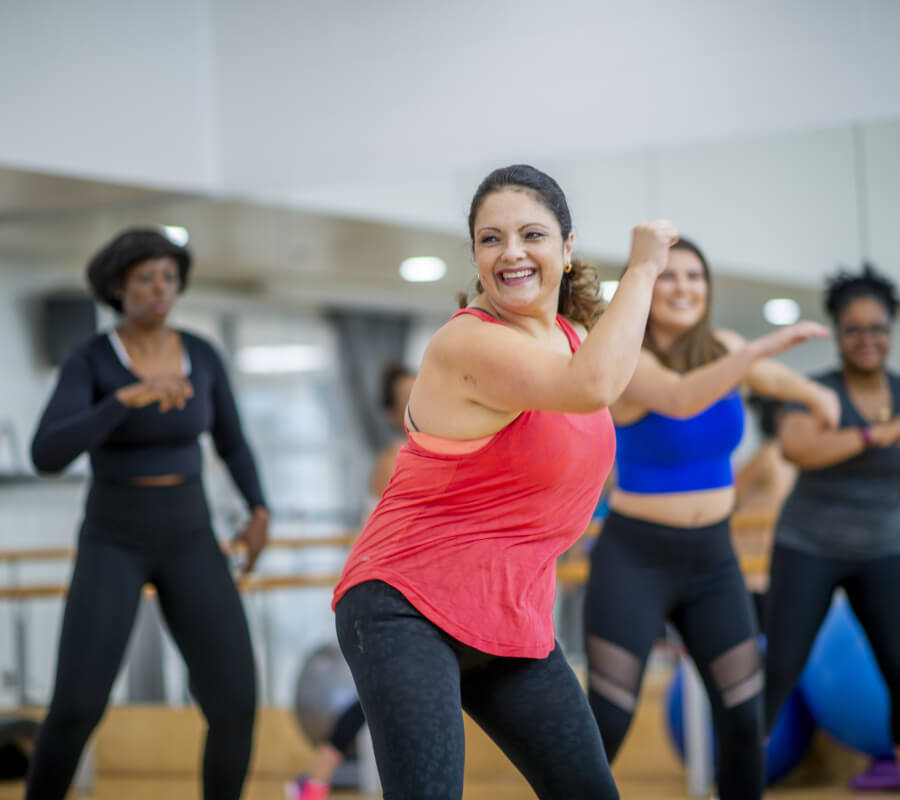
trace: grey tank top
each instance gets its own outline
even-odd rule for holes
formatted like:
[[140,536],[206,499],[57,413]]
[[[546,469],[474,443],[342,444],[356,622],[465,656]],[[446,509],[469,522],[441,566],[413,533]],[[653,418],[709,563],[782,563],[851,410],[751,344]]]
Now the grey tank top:
[[[900,553],[900,446],[868,449],[842,462],[820,469],[801,471],[794,487],[783,507],[775,534],[776,544],[831,558],[870,558]],[[841,372],[836,370],[812,378],[838,393],[841,404],[840,428],[870,425],[855,407],[847,391]],[[892,416],[900,415],[900,376],[887,373],[892,396]]]

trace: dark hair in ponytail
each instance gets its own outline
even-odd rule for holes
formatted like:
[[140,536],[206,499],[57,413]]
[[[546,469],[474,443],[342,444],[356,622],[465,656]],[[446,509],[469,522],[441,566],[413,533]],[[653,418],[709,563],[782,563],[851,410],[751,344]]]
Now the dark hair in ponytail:
[[[468,220],[470,238],[474,249],[474,225],[476,216],[485,198],[492,193],[508,188],[529,190],[554,216],[559,224],[563,242],[567,239],[572,230],[572,221],[565,195],[559,185],[552,177],[529,165],[514,165],[494,170],[481,182],[472,199]],[[559,292],[558,313],[589,328],[595,323],[604,305],[599,293],[600,279],[598,268],[592,264],[573,258],[571,262],[571,271],[563,274]],[[461,308],[468,304],[471,296],[460,292],[457,297]],[[475,280],[474,295],[480,294],[484,290],[479,280]]]

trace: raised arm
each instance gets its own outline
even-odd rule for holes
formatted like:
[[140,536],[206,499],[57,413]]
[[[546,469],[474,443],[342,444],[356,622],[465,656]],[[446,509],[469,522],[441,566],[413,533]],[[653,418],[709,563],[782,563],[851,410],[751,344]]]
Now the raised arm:
[[887,447],[900,445],[900,417],[864,428],[851,427],[828,431],[823,431],[811,414],[800,411],[792,411],[786,414],[779,427],[779,440],[784,456],[798,467],[805,470],[819,469],[843,462],[859,454],[870,447]]
[[686,418],[696,415],[727,394],[748,378],[760,359],[782,352],[799,343],[814,337],[824,338],[830,334],[823,326],[810,322],[801,322],[748,342],[731,331],[719,331],[717,336],[727,348],[728,353],[709,363],[681,374],[662,365],[654,355],[646,351],[642,352],[634,377],[622,396],[622,405],[631,410],[652,411],[676,418]]
[[635,227],[629,265],[610,304],[575,354],[565,354],[510,328],[482,323],[472,318],[461,317],[446,326],[431,340],[412,399],[420,399],[424,391],[429,393],[429,402],[449,408],[449,399],[461,397],[461,403],[477,404],[500,414],[513,414],[523,410],[538,409],[576,413],[588,413],[607,407],[615,400],[630,380],[639,354],[654,281],[665,265],[669,246],[677,239],[677,232],[669,222],[649,222]]

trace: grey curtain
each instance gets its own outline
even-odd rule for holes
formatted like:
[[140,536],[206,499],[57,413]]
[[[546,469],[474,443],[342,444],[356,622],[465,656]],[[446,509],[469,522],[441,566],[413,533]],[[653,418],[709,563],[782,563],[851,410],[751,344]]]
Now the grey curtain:
[[354,412],[358,418],[370,447],[375,451],[387,444],[395,435],[383,414],[380,395],[381,376],[384,365],[391,361],[402,362],[412,321],[410,315],[348,310],[329,310],[327,317],[336,330],[339,346],[342,379],[347,389]]

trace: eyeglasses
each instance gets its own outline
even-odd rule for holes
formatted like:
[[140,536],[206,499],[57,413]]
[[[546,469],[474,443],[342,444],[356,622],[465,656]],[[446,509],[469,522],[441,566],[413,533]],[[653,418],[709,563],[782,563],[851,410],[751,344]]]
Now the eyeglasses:
[[866,335],[873,337],[882,337],[890,335],[891,331],[891,327],[886,324],[875,324],[868,326],[860,326],[854,325],[842,326],[838,328],[839,335],[846,338],[860,338]]

